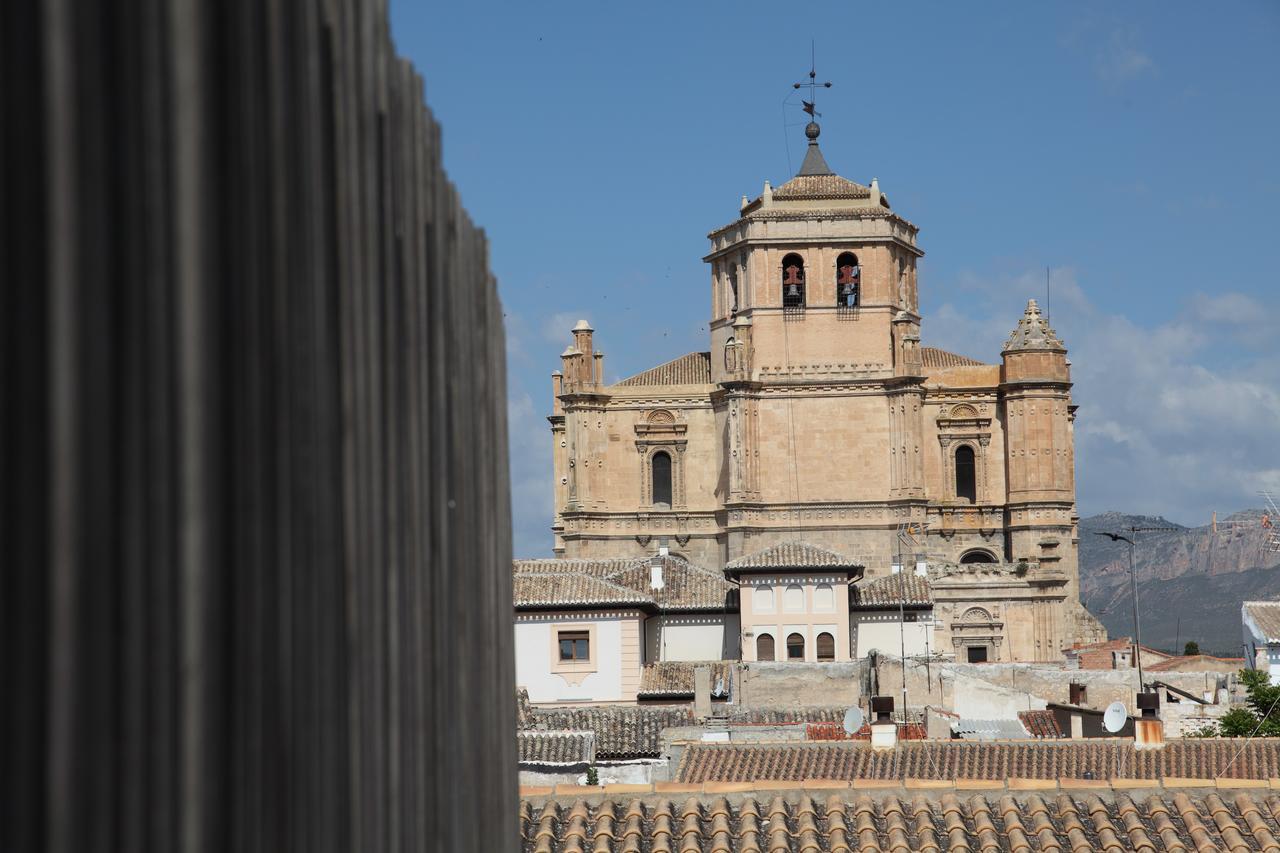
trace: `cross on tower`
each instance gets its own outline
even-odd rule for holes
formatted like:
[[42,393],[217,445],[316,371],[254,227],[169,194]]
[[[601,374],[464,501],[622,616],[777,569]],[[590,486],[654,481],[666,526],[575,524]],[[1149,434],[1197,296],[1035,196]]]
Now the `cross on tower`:
[[833,85],[829,81],[820,84],[816,82],[816,62],[811,52],[811,68],[808,82],[798,82],[793,84],[793,88],[798,90],[807,86],[810,90],[810,100],[802,100],[803,110],[811,116],[815,118],[821,116],[816,110],[816,89],[820,87],[825,88],[829,88]]

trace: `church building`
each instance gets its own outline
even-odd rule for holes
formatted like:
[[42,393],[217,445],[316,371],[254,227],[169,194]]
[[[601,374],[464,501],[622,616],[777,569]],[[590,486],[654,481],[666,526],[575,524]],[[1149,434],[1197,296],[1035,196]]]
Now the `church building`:
[[898,608],[927,650],[970,661],[1061,660],[1064,647],[1106,637],[1100,625],[1079,604],[1071,378],[1067,349],[1031,299],[994,364],[922,345],[916,226],[895,211],[875,178],[866,186],[833,173],[819,148],[820,127],[809,122],[807,155],[794,178],[742,202],[734,220],[709,233],[710,337],[706,351],[692,353],[608,385],[591,326],[579,321],[553,379],[554,549],[557,558],[576,560],[640,559],[666,553],[724,575],[740,588],[740,636],[728,639],[742,659],[848,660],[867,650],[856,636],[859,608],[877,597],[858,594],[858,587],[901,572],[912,578],[911,612]]

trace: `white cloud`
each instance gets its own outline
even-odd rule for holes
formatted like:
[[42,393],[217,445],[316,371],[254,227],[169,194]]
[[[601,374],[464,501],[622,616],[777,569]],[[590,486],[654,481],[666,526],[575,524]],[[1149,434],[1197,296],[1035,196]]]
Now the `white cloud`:
[[578,321],[587,318],[586,312],[579,310],[571,310],[552,314],[542,323],[541,332],[544,339],[550,343],[562,345],[567,347],[572,341],[571,331]]
[[[1080,407],[1076,425],[1078,497],[1084,515],[1110,509],[1163,515],[1185,523],[1205,523],[1213,510],[1228,511],[1258,504],[1256,491],[1277,484],[1275,437],[1280,434],[1280,375],[1271,367],[1280,349],[1272,336],[1263,334],[1261,306],[1245,295],[1233,293],[1198,294],[1187,301],[1184,311],[1167,322],[1145,325],[1101,309],[1090,300],[1072,272],[1053,271],[1053,324],[1069,348],[1075,385],[1072,395]],[[1043,295],[1043,272],[985,278],[968,275],[964,299],[946,303],[925,318],[924,342],[991,361],[1022,312],[1027,297]],[[1247,340],[1254,350],[1238,358],[1232,344]]]
[[550,556],[552,537],[549,530],[554,510],[552,483],[551,436],[544,414],[539,411],[528,393],[513,389],[508,399],[508,420],[514,552],[517,557]]

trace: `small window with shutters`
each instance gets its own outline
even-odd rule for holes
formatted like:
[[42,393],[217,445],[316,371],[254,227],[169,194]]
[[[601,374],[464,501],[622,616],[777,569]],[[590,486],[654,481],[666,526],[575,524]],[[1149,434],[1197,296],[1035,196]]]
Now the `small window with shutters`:
[[757,636],[756,645],[756,657],[757,661],[775,661],[775,648],[774,639],[771,634],[763,633]]
[[823,632],[818,634],[816,641],[816,652],[818,661],[831,661],[835,660],[835,641],[833,635],[828,632]]

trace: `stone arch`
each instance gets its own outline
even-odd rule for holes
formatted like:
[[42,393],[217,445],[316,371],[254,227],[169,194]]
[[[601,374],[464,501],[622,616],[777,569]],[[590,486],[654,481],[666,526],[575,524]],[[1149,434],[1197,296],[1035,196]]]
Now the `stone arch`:
[[959,561],[962,564],[993,564],[998,562],[997,556],[988,549],[980,548],[975,548],[967,551],[962,554]]
[[971,405],[962,403],[953,407],[949,415],[950,419],[974,419],[978,416],[975,408]]
[[971,607],[964,612],[960,620],[961,622],[970,623],[976,623],[991,622],[992,618],[991,614],[983,608],[979,607]]
[[658,409],[650,412],[647,416],[647,420],[648,424],[656,426],[669,425],[673,425],[676,419],[672,412],[664,409]]

